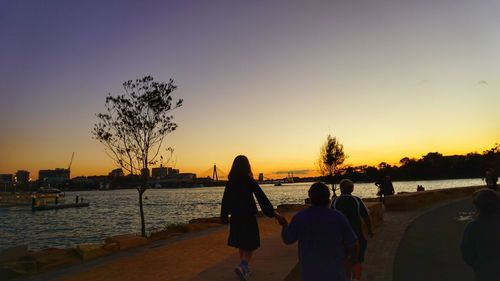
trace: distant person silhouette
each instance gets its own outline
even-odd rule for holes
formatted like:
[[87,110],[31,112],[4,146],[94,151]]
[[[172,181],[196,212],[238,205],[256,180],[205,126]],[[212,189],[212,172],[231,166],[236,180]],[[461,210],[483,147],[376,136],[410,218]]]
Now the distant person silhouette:
[[473,268],[476,281],[495,280],[500,278],[500,196],[494,191],[490,189],[482,189],[475,192],[473,199],[473,203],[476,209],[477,217],[468,224],[464,230],[461,248],[463,259],[467,265]]
[[425,191],[425,188],[421,185],[417,185],[417,192],[424,191]]
[[378,193],[381,202],[385,203],[385,197],[395,194],[395,192],[390,176],[385,176],[380,180],[374,183],[379,189],[377,195]]
[[291,244],[298,241],[298,249],[301,278],[302,281],[345,281],[349,280],[346,274],[346,267],[350,269],[353,263],[357,260],[358,252],[358,248],[357,237],[347,219],[343,214],[336,210],[329,208],[330,198],[330,192],[327,186],[323,183],[317,182],[310,187],[308,193],[312,206],[294,215],[289,225],[285,217],[277,213],[276,218],[282,227],[282,239],[285,244]]
[[496,190],[497,186],[498,177],[494,169],[492,168],[490,168],[486,170],[484,179],[486,183],[486,186],[491,189]]
[[254,197],[256,197],[261,209],[266,216],[271,217],[275,216],[274,208],[258,184],[253,178],[253,175],[249,161],[245,156],[239,155],[234,160],[228,176],[228,182],[225,187],[221,207],[221,219],[224,224],[230,223],[230,228],[228,241],[228,245],[239,249],[240,264],[234,269],[241,281],[245,281],[249,280],[249,265],[254,251],[260,247],[260,241],[259,230],[256,216],[257,214],[257,209]]
[[363,232],[362,224],[364,223],[367,229],[369,237],[373,237],[372,225],[371,222],[368,209],[360,198],[352,195],[354,189],[354,185],[352,181],[348,179],[342,179],[339,184],[341,195],[332,201],[331,208],[339,211],[345,215],[358,238],[359,246],[359,252],[358,257],[352,268],[352,281],[358,281],[361,279],[362,269],[362,264],[364,261],[364,256],[367,246],[367,241]]

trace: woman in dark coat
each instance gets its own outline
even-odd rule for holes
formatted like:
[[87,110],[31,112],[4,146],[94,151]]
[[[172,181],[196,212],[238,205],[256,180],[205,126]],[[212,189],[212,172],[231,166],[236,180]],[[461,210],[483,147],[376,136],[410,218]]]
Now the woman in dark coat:
[[240,263],[234,270],[241,280],[249,280],[248,273],[249,275],[248,265],[252,257],[254,251],[260,247],[260,239],[257,218],[257,207],[255,202],[254,195],[258,202],[262,211],[266,216],[271,217],[275,216],[274,208],[256,181],[254,180],[249,161],[246,156],[240,155],[235,158],[230,172],[228,176],[228,182],[225,187],[221,209],[221,222],[230,224],[230,229],[228,241],[228,245],[239,249]]

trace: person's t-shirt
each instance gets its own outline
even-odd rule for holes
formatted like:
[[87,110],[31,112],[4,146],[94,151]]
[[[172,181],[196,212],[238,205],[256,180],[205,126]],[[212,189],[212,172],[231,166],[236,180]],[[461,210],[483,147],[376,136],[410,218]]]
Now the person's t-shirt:
[[302,281],[345,281],[345,272],[344,265],[346,257],[346,249],[356,243],[357,237],[353,231],[346,217],[337,211],[326,207],[315,207],[313,206],[296,214],[290,223],[282,232],[285,243],[290,244],[298,240],[299,260],[301,271]]
[[335,198],[330,207],[339,211],[346,216],[350,223],[353,229],[358,236],[360,238],[364,237],[362,230],[362,223],[361,218],[366,218],[369,216],[369,212],[367,208],[359,197],[353,196],[349,194],[343,194],[336,198]]

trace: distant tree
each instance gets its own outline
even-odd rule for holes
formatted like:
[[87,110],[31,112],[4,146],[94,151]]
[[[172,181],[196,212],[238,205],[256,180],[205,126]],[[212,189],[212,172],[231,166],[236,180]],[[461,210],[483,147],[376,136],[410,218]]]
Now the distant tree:
[[333,196],[336,196],[336,191],[335,186],[334,177],[337,173],[340,167],[344,162],[346,158],[342,144],[338,141],[336,137],[329,135],[320,150],[320,156],[318,162],[321,174],[326,177],[326,181],[332,185]]
[[[177,128],[177,124],[173,122],[172,110],[182,106],[183,99],[178,99],[174,104],[171,94],[177,87],[170,78],[169,82],[156,82],[152,76],[146,76],[140,79],[130,80],[122,84],[125,94],[114,96],[108,95],[105,102],[106,112],[96,114],[99,120],[94,126],[92,131],[93,137],[105,145],[107,153],[116,163],[131,175],[141,174],[141,183],[137,188],[139,195],[139,201],[141,221],[141,230],[142,236],[146,236],[145,224],[143,208],[143,195],[147,188],[147,182],[149,175],[149,165],[154,164],[164,144],[165,136]],[[167,152],[172,153],[172,149],[168,147]]]
[[390,165],[385,162],[382,162],[378,164],[378,166],[379,170],[383,170],[388,168],[392,166]]
[[500,169],[500,144],[496,143],[492,148],[483,152],[484,165],[484,169],[492,168],[496,170],[497,174]]

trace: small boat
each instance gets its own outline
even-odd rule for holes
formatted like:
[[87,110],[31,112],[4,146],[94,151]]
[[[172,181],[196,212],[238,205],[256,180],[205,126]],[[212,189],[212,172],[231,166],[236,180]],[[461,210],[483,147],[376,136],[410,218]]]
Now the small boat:
[[37,191],[32,194],[32,197],[37,199],[41,199],[45,201],[49,201],[59,199],[64,199],[65,195],[65,193],[58,189],[48,186],[50,187],[40,187]]
[[58,195],[62,194],[61,190],[48,186],[50,187],[41,187],[35,192],[38,194],[51,194]]

